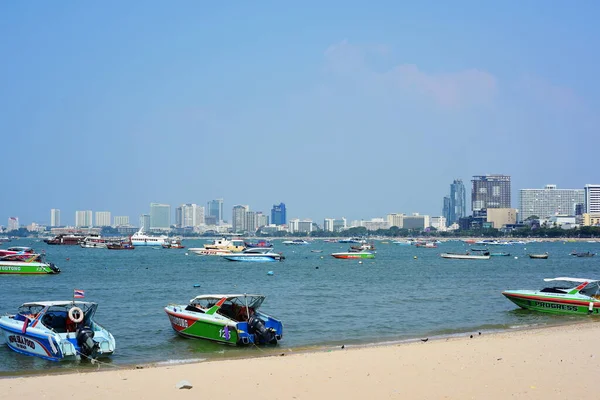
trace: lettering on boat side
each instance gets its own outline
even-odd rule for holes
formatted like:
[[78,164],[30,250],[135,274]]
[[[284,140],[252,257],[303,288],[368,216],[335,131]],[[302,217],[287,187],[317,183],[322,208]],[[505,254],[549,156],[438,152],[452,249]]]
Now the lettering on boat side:
[[8,338],[10,343],[19,348],[27,351],[27,347],[32,348],[30,349],[35,349],[35,342],[29,339],[19,336],[14,335],[10,335]]
[[550,303],[535,301],[535,306],[540,307],[554,309],[558,309],[566,311],[574,311],[574,312],[578,311],[578,307],[576,306],[558,304]]
[[16,271],[20,270],[20,267],[14,266],[2,266],[1,268],[0,266],[0,270]]
[[183,328],[188,328],[188,321],[185,319],[173,316],[174,315],[169,315],[169,317],[172,323],[173,324]]

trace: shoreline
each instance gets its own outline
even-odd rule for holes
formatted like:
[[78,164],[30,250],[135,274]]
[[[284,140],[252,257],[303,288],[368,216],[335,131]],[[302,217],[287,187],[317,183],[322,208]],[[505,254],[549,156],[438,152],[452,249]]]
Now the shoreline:
[[[75,392],[78,398],[163,398],[174,395],[185,397],[247,396],[253,389],[260,398],[296,398],[301,399],[335,397],[412,398],[506,398],[512,395],[518,398],[546,398],[583,397],[593,388],[596,368],[600,365],[600,353],[593,345],[600,332],[600,321],[588,320],[572,324],[535,327],[505,331],[441,338],[430,338],[425,342],[419,339],[397,344],[351,345],[342,348],[301,351],[289,351],[283,348],[258,356],[161,365],[157,363],[145,364],[140,370],[134,366],[93,370],[59,370],[24,376],[3,376],[0,380],[0,392],[8,399],[36,396],[58,399]],[[175,385],[182,380],[188,380],[194,387],[189,390],[178,390]]]

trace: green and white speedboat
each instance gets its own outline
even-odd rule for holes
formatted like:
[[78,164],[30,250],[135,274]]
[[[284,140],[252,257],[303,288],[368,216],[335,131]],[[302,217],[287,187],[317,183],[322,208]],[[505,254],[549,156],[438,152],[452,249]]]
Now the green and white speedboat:
[[276,344],[282,337],[283,324],[278,320],[258,310],[266,297],[262,295],[238,294],[224,294],[222,295],[201,295],[192,299],[188,305],[169,305],[164,309],[170,320],[173,329],[180,335],[190,338],[197,338],[235,345],[260,344]]
[[600,314],[600,281],[591,279],[562,277],[543,279],[547,282],[552,282],[551,286],[538,290],[507,290],[501,293],[521,308],[553,313],[584,314],[586,315],[591,314],[595,315]]
[[53,264],[44,262],[42,256],[38,254],[23,254],[19,253],[14,255],[8,255],[0,258],[0,274],[55,274],[60,273],[60,269]]

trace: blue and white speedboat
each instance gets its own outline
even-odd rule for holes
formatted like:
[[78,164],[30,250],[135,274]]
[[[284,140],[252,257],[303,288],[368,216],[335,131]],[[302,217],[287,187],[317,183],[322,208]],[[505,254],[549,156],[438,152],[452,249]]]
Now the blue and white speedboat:
[[24,303],[19,309],[17,314],[0,317],[0,330],[8,347],[18,353],[26,355],[35,356],[52,361],[59,361],[65,359],[78,359],[82,357],[90,359],[111,355],[115,349],[115,340],[112,334],[93,320],[97,307],[97,303],[78,301],[42,301],[36,302]]
[[282,261],[286,258],[279,253],[275,253],[269,248],[261,248],[259,247],[247,249],[239,253],[223,254],[219,256],[230,261],[255,262],[267,262]]

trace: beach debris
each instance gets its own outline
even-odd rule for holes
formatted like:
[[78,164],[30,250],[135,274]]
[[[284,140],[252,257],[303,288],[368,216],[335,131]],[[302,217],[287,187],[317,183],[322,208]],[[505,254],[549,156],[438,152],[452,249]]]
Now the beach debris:
[[341,349],[345,349],[345,345],[343,345],[342,344]]
[[285,356],[285,353],[281,353],[280,356]]
[[498,361],[502,360],[502,358],[497,358],[497,362]]
[[136,367],[134,368],[139,369],[144,369],[144,366],[140,365],[136,365]]
[[319,266],[316,266],[315,269],[319,269]]
[[426,339],[421,339],[422,342],[426,342],[430,339],[428,338],[424,338]]
[[179,389],[190,389],[193,387],[191,383],[190,382],[186,380],[182,380],[176,384],[176,388]]
[[473,335],[470,335],[471,340],[473,337]]
[[479,332],[479,335],[481,335],[481,332]]

